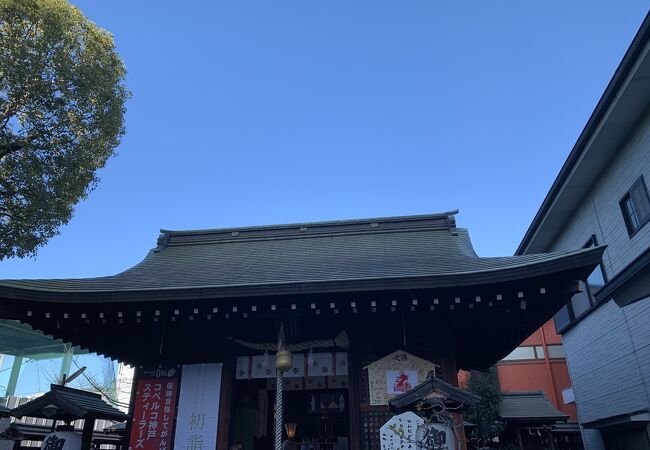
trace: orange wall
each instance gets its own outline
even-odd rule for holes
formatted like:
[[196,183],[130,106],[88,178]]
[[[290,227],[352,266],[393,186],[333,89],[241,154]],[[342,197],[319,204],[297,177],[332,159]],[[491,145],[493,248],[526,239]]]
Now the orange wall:
[[497,366],[497,371],[502,391],[506,392],[529,391],[543,390],[557,409],[570,416],[570,420],[577,421],[577,416],[575,404],[565,405],[562,399],[562,389],[569,387],[571,384],[566,363],[565,361],[554,360],[550,362],[551,372],[555,382],[555,397],[554,397],[548,370],[544,361],[539,361],[508,363],[499,363]]
[[[570,416],[570,420],[577,421],[576,408],[574,404],[565,405],[562,398],[562,390],[572,385],[565,360],[549,360],[550,372],[544,359],[534,361],[519,361],[501,362],[497,364],[497,371],[502,391],[507,392],[543,390],[556,408]],[[555,331],[554,321],[550,320],[542,326],[547,345],[562,344],[561,338]],[[538,329],[520,345],[542,345],[543,341],[541,329]],[[555,393],[552,387],[551,376],[555,385]]]
[[[549,360],[550,372],[545,360],[499,362],[496,367],[502,392],[536,391],[543,390],[555,407],[569,416],[571,421],[577,421],[577,412],[574,404],[565,405],[562,396],[562,390],[572,385],[567,367],[566,360],[554,359]],[[553,321],[550,320],[519,345],[524,346],[543,345],[542,328],[547,345],[562,344],[561,337],[556,333]],[[458,374],[459,386],[466,387],[471,373],[460,370]],[[555,385],[555,393],[552,386],[551,376]],[[545,354],[549,353],[545,349]]]

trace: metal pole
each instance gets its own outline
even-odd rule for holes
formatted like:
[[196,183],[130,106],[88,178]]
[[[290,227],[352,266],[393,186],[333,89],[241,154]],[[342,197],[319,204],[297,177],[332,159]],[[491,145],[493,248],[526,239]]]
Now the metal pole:
[[548,351],[548,345],[546,339],[544,328],[544,324],[540,329],[541,333],[542,343],[544,354],[544,358],[545,364],[551,387],[551,400],[555,407],[559,409],[560,407],[560,402],[557,393],[556,385],[554,377],[552,370],[549,356]]
[[276,407],[275,430],[275,450],[282,450],[283,424],[283,373],[280,369],[276,369]]
[[64,353],[61,366],[59,379],[60,379],[62,384],[65,381],[64,376],[67,378],[70,374],[70,370],[72,361],[73,353],[73,348],[68,344],[64,344]]
[[13,362],[7,387],[5,396],[7,397],[14,396],[16,389],[20,371],[23,360],[23,356],[15,356]]

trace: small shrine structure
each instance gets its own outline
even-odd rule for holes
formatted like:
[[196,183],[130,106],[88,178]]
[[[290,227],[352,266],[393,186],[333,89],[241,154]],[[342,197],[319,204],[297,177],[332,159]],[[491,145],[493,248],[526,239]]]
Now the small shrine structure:
[[[130,417],[120,410],[110,405],[102,399],[100,394],[83,390],[52,384],[49,392],[5,412],[6,415],[20,419],[25,417],[46,419],[53,422],[51,431],[55,431],[54,427],[55,423],[60,421],[69,424],[79,419],[83,419],[83,428],[79,442],[81,450],[90,450],[92,442],[96,420],[109,420],[117,422],[124,422]],[[74,434],[73,426],[70,426],[70,435]],[[74,446],[66,446],[65,449],[74,450]],[[22,440],[21,436],[16,436],[16,440]],[[14,431],[21,432],[18,428],[14,427]],[[9,430],[8,436],[13,432]]]

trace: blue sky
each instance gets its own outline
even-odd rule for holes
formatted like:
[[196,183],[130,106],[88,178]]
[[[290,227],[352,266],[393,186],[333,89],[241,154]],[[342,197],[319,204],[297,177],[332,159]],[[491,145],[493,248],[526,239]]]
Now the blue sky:
[[198,1],[190,2],[81,0],[74,2],[90,19],[112,32],[128,70],[128,86],[133,92],[126,118],[127,133],[115,156],[101,172],[101,185],[77,207],[73,220],[32,259],[0,261],[0,278],[71,277],[109,275],[133,266],[154,246],[159,228],[191,229],[427,213],[459,208],[458,225],[469,228],[476,249],[481,256],[512,254],[647,12],[647,1],[559,1],[537,2],[501,1],[271,1]]

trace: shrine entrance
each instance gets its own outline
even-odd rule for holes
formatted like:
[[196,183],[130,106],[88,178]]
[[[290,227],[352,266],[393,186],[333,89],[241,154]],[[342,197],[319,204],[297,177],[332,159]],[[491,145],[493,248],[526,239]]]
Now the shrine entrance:
[[300,391],[293,391],[285,392],[285,410],[284,417],[289,429],[293,429],[295,433],[291,440],[299,444],[300,450],[348,450],[349,430],[348,393],[347,389],[328,389],[330,390]]
[[[347,352],[328,352],[326,353],[315,353],[309,363],[301,354],[294,355],[294,362],[300,369],[290,371],[291,376],[285,378],[283,387],[284,409],[283,440],[290,440],[296,444],[290,447],[302,450],[349,450],[350,434],[350,416],[347,365]],[[230,437],[231,445],[241,444],[243,450],[274,450],[274,431],[276,388],[275,370],[272,361],[266,361],[266,357],[262,356],[238,357],[237,374],[234,388]],[[319,376],[324,373],[330,376]]]

